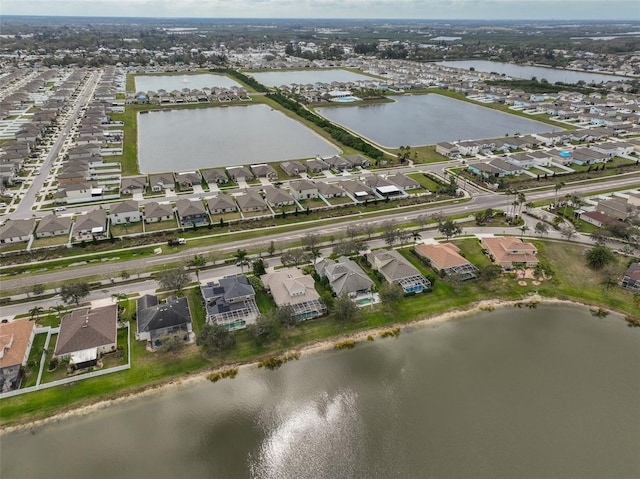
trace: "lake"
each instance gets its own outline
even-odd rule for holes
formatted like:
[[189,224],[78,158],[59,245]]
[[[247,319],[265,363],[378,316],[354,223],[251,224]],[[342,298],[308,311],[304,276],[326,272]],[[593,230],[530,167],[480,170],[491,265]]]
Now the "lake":
[[346,127],[368,138],[381,145],[391,148],[408,145],[413,146],[433,144],[440,142],[500,137],[517,133],[523,134],[556,131],[562,130],[553,126],[436,94],[410,95],[392,97],[395,102],[348,107],[328,107],[316,108],[317,112],[329,119]]
[[472,67],[477,71],[486,72],[493,72],[516,78],[529,79],[536,77],[538,80],[545,79],[551,83],[561,82],[574,84],[579,81],[583,81],[587,83],[596,83],[613,81],[628,80],[627,77],[585,72],[541,67],[535,66],[524,66],[507,63],[481,60],[473,60],[469,61],[456,61],[438,62],[437,64],[450,67],[459,68],[467,70]]
[[211,383],[203,380],[34,430],[3,435],[0,451],[0,476],[4,479],[89,477],[93,479],[157,477],[286,479],[365,478],[604,478],[640,477],[640,422],[637,415],[640,398],[640,328],[628,328],[621,316],[612,314],[604,319],[593,317],[585,307],[539,305],[537,309],[503,309],[478,313],[444,323],[404,329],[398,339],[381,339],[357,345],[353,351],[329,351],[307,355],[272,372],[252,367],[243,368],[236,379]]
[[374,78],[367,76],[340,69],[325,69],[321,70],[280,71],[259,72],[248,73],[259,82],[268,87],[278,87],[283,85],[300,84],[330,83],[335,82],[339,82],[344,83],[348,82],[367,81],[375,80]]
[[246,164],[253,164],[336,154],[340,151],[333,145],[302,124],[265,105],[255,105],[155,111],[138,115],[138,156],[140,171],[144,173],[175,171]]
[[224,75],[210,74],[187,74],[183,75],[135,75],[135,88],[137,92],[157,91],[163,89],[169,92],[186,88],[193,89],[212,88],[216,87],[221,88],[242,87],[239,83]]

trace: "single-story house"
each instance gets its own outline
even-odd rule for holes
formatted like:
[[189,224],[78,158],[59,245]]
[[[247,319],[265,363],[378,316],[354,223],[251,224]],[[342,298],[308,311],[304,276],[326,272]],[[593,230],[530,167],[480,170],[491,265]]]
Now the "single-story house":
[[458,146],[454,144],[446,142],[436,143],[436,147],[435,151],[439,154],[449,158],[456,158],[460,156],[460,150]]
[[255,212],[264,211],[268,209],[267,204],[257,191],[250,189],[246,189],[244,194],[235,196],[236,201],[241,211],[246,212]]
[[174,214],[173,209],[169,203],[148,202],[144,207],[144,218],[146,223],[151,223],[171,220],[174,218]]
[[632,263],[626,271],[621,283],[622,287],[629,289],[633,291],[640,291],[640,262]]
[[311,174],[318,174],[324,171],[329,171],[330,167],[326,162],[319,158],[311,159],[305,161],[306,171]]
[[294,198],[299,200],[304,199],[310,199],[318,197],[318,189],[317,185],[313,182],[308,180],[298,180],[296,181],[291,181],[289,185],[291,193]]
[[342,197],[346,196],[346,191],[339,187],[337,184],[333,183],[322,182],[318,182],[316,185],[320,194],[325,198],[329,199],[330,198]]
[[269,187],[264,189],[265,197],[266,201],[274,208],[281,208],[285,206],[295,205],[295,199],[289,193],[284,190],[277,188],[273,187]]
[[0,392],[4,393],[19,388],[22,377],[22,367],[26,366],[35,334],[35,322],[23,319],[0,323]]
[[135,176],[133,177],[123,177],[121,180],[121,194],[126,195],[132,195],[135,193],[144,193],[149,186],[147,176]]
[[194,185],[201,185],[201,179],[200,174],[196,171],[188,171],[186,172],[175,172],[175,180],[178,184],[182,190],[194,189],[193,188]]
[[181,226],[189,226],[205,224],[209,224],[209,216],[201,200],[192,201],[187,199],[181,199],[176,202],[176,210]]
[[213,184],[223,184],[228,182],[229,178],[224,170],[220,168],[216,168],[212,169],[207,169],[201,170],[201,173],[206,182],[210,185]]
[[396,250],[389,250],[382,249],[373,251],[366,256],[373,269],[381,273],[387,282],[399,284],[405,293],[419,293],[431,287],[431,282],[426,278]]
[[419,182],[401,173],[396,174],[387,176],[387,180],[404,190],[411,190],[420,188],[421,186]]
[[174,177],[172,173],[159,173],[149,175],[149,183],[153,192],[161,192],[165,190],[169,190],[173,191],[175,188],[175,181]]
[[598,211],[582,211],[578,216],[580,219],[597,227],[601,227],[604,225],[613,223],[617,221],[616,218],[614,218]]
[[238,209],[238,207],[231,196],[223,193],[220,193],[215,197],[207,200],[207,204],[209,211],[212,215],[215,214],[222,214],[236,212]]
[[288,161],[280,163],[280,166],[287,175],[291,177],[295,176],[299,176],[301,173],[305,173],[307,171],[306,166],[301,163],[297,161]]
[[352,155],[348,155],[344,156],[344,159],[351,163],[352,167],[356,167],[365,168],[369,167],[371,163],[368,159],[363,156],[359,154],[354,154]]
[[46,216],[41,219],[36,229],[36,238],[40,238],[64,235],[68,235],[70,231],[72,220],[71,216],[58,216],[52,213],[52,214]]
[[29,241],[34,230],[36,219],[34,218],[27,219],[9,220],[0,228],[0,244],[23,242]]
[[55,348],[54,356],[60,358],[69,357],[71,363],[81,368],[95,365],[100,355],[115,351],[117,344],[117,305],[115,304],[97,308],[76,310],[62,319]]
[[370,292],[374,285],[374,283],[362,269],[359,265],[349,258],[343,256],[335,260],[325,258],[316,263],[314,267],[317,273],[321,277],[327,277],[331,288],[335,295],[339,297],[344,294],[353,297]]
[[168,297],[163,303],[159,303],[157,296],[145,294],[136,300],[136,324],[137,328],[136,339],[149,341],[151,348],[159,347],[167,337],[176,337],[189,342],[192,331],[192,321],[187,297],[180,298],[173,296]]
[[120,203],[110,206],[109,213],[109,218],[112,224],[122,224],[138,222],[142,221],[142,214],[139,208],[138,202],[134,200],[127,200]]
[[321,159],[333,170],[342,171],[347,170],[352,168],[353,166],[349,160],[339,156],[336,155],[329,157]]
[[300,321],[317,317],[322,316],[327,313],[327,309],[314,287],[314,281],[312,277],[308,275],[304,275],[301,271],[295,268],[282,268],[261,276],[261,279],[266,288],[271,294],[278,308],[289,304],[293,307],[295,317]]
[[226,170],[228,175],[234,182],[243,181],[250,181],[254,179],[254,175],[248,168],[241,166],[234,166],[232,167],[227,167]]
[[354,180],[346,180],[339,182],[339,186],[343,189],[354,198],[358,201],[364,201],[373,199],[377,198],[371,188],[358,181]]
[[464,280],[475,278],[478,268],[476,267],[460,254],[460,249],[452,243],[443,243],[441,244],[420,244],[415,246],[415,250],[418,255],[428,259],[432,267],[440,273],[448,275],[457,274]]
[[506,270],[513,268],[514,263],[523,263],[527,266],[535,266],[539,261],[536,256],[537,250],[534,245],[515,237],[481,237],[481,246],[486,250],[492,260]]
[[275,180],[278,178],[278,174],[274,168],[267,164],[257,164],[250,167],[254,177],[259,178],[266,178],[270,180]]
[[244,329],[249,324],[255,323],[260,314],[255,299],[255,292],[246,275],[241,274],[222,278],[216,282],[210,282],[200,288],[205,304],[207,315],[207,322],[219,324],[230,330]]
[[73,232],[75,237],[89,236],[87,237],[98,236],[104,236],[107,232],[107,216],[105,211],[101,209],[96,209],[85,214],[79,215],[76,218]]

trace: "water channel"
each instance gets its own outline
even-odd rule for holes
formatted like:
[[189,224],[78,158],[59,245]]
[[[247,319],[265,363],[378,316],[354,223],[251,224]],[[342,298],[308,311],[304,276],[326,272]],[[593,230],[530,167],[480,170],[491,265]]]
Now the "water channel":
[[587,308],[558,305],[539,305],[537,309],[501,309],[473,314],[448,322],[405,329],[398,339],[381,339],[357,345],[353,351],[328,351],[303,356],[273,372],[252,367],[243,368],[237,378],[213,383],[203,380],[41,428],[1,436],[0,475],[3,479],[22,478],[229,478],[470,478],[628,478],[640,476],[640,424],[638,413],[640,398],[640,330],[627,327],[622,317],[612,314],[603,319],[592,316]]

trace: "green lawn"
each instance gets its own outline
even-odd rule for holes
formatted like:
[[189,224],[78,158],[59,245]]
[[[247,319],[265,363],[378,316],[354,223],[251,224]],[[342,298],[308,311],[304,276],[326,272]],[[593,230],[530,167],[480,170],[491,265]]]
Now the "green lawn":
[[166,221],[147,223],[146,222],[144,226],[145,232],[153,232],[169,230],[173,230],[178,227],[177,223],[174,219],[170,221]]
[[127,225],[110,225],[110,231],[113,237],[118,237],[124,236],[126,235],[143,233],[143,222],[138,222],[136,223],[131,223]]
[[47,337],[47,333],[35,334],[25,371],[25,376],[22,381],[21,388],[25,388],[33,386],[36,384],[41,359],[43,350]]
[[32,244],[32,249],[39,248],[54,246],[58,246],[66,244],[69,240],[69,235],[58,235],[60,236],[47,237],[34,240]]
[[436,192],[440,187],[440,185],[432,179],[425,175],[421,173],[413,173],[413,174],[406,175],[411,178],[420,183],[421,186],[427,190],[432,192]]

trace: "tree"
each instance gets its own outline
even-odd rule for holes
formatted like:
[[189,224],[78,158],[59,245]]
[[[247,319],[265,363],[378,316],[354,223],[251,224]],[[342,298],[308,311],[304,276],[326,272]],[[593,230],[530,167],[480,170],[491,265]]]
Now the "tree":
[[227,329],[223,326],[216,323],[210,324],[206,323],[203,327],[200,333],[196,338],[196,344],[201,347],[204,353],[208,355],[228,350],[234,347],[236,342],[235,336]]
[[609,248],[605,246],[595,246],[587,252],[586,257],[586,261],[588,266],[593,269],[601,269],[605,266],[613,262],[615,258],[613,251]]
[[543,222],[537,222],[534,228],[536,233],[540,235],[543,235],[547,233],[549,228],[548,224]]
[[260,276],[265,274],[267,265],[264,259],[260,258],[259,258],[252,262],[252,270],[254,275],[256,276]]
[[273,312],[278,322],[288,327],[294,326],[298,323],[298,319],[295,315],[295,311],[292,305],[288,304],[277,308]]
[[163,289],[180,293],[182,290],[190,281],[189,275],[184,266],[180,265],[172,268],[162,270],[157,277],[158,282]]
[[124,270],[120,273],[120,275],[122,280],[125,281],[130,278],[130,273],[128,271]]
[[187,262],[187,266],[194,269],[198,280],[199,282],[199,275],[200,269],[204,267],[205,266],[207,261],[206,260],[203,256],[196,254]]
[[494,264],[490,264],[480,269],[479,274],[479,278],[489,283],[494,280],[501,276],[502,268],[498,265]]
[[44,308],[40,306],[35,306],[29,310],[29,316],[30,320],[33,320],[44,311]]
[[367,237],[369,240],[375,231],[375,228],[373,223],[366,223],[362,225],[362,233],[367,235]]
[[362,251],[366,250],[366,244],[361,240],[351,240],[343,241],[337,244],[332,250],[333,254],[340,256],[350,256],[358,253]]
[[575,228],[572,224],[568,223],[569,224],[563,224],[560,228],[560,232],[562,236],[566,238],[568,241],[572,239],[577,233]]
[[236,265],[241,267],[241,272],[245,271],[244,270],[244,266],[248,266],[248,252],[243,249],[239,249],[235,252],[234,257],[236,260]]
[[398,240],[398,230],[394,221],[386,221],[381,224],[382,232],[382,237],[384,241],[388,247],[392,247]]
[[519,228],[521,231],[521,237],[523,237],[525,233],[529,230],[529,227],[526,225],[524,225]]
[[600,229],[597,230],[591,233],[591,237],[595,244],[600,246],[604,246],[609,241],[609,237],[607,236],[605,232]]
[[79,281],[81,282],[64,283],[61,287],[60,294],[63,302],[68,303],[74,302],[78,306],[81,299],[89,295],[90,291],[89,283]]
[[275,243],[273,240],[270,243],[267,251],[269,256],[273,256],[274,255],[276,250]]
[[307,262],[309,258],[309,254],[305,250],[301,248],[294,248],[287,251],[281,255],[281,261],[283,265],[288,266],[298,266],[299,264]]
[[157,349],[158,352],[163,353],[167,353],[176,354],[184,348],[185,344],[184,340],[178,336],[174,335],[164,335],[157,339],[160,343],[160,345]]
[[42,295],[44,293],[45,289],[44,285],[37,283],[38,284],[34,284],[32,288],[32,293],[36,296]]
[[333,310],[335,318],[342,322],[352,322],[359,318],[361,314],[361,310],[349,297],[345,292],[334,301],[334,305]]
[[278,338],[282,325],[282,324],[276,314],[274,314],[275,309],[258,318],[255,323],[248,326],[247,329],[255,341],[258,346],[268,343]]
[[379,296],[382,304],[389,308],[394,307],[404,296],[404,292],[402,288],[396,283],[386,283],[379,289]]
[[67,309],[68,308],[64,305],[57,304],[55,305],[50,307],[49,310],[50,311],[58,316],[58,320],[62,318]]
[[439,225],[438,230],[441,233],[445,236],[447,242],[452,237],[458,235],[462,233],[462,229],[455,223],[451,219],[447,219]]
[[127,294],[123,293],[114,293],[112,294],[111,295],[112,301],[113,301],[117,302],[126,300],[128,298]]
[[561,181],[554,185],[555,193],[554,205],[557,209],[557,198],[558,192],[561,188],[565,186],[565,183]]

